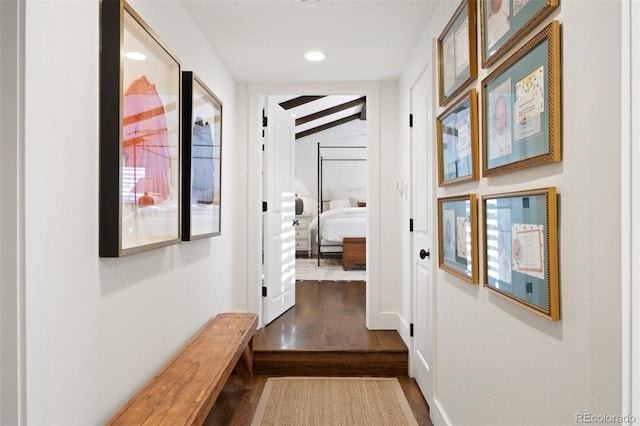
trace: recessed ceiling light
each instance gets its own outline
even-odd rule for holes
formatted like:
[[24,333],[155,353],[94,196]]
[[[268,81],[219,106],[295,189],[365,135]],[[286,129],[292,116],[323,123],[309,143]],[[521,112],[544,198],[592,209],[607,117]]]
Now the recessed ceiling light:
[[326,56],[323,52],[317,51],[310,51],[305,54],[305,59],[316,62],[316,61],[320,61],[325,60]]
[[127,58],[132,60],[141,61],[146,59],[146,55],[145,55],[142,53],[133,51],[131,52],[127,52],[123,55]]

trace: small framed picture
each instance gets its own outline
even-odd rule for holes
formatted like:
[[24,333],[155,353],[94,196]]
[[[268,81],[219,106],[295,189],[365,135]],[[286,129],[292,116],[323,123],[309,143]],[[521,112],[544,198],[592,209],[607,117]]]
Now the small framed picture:
[[453,98],[459,94],[473,81],[477,78],[476,17],[476,0],[463,0],[437,41],[438,60],[439,104],[443,106],[450,102]]
[[221,168],[222,124],[222,103],[195,73],[189,71],[183,71],[183,146],[183,204],[182,239],[186,241],[220,235],[221,231]]
[[438,117],[436,121],[437,128],[438,176],[439,185],[443,186],[467,181],[478,180],[479,176],[478,163],[478,126],[477,100],[476,89],[471,89],[468,94],[461,99]]
[[558,6],[558,0],[480,0],[482,68],[486,68],[493,64],[520,41]]
[[482,81],[483,151],[483,176],[491,176],[523,168],[561,160],[561,127],[560,54],[559,25],[558,21],[553,21]]
[[99,255],[103,257],[117,257],[180,243],[180,110],[181,66],[177,58],[133,9],[124,0],[102,0],[101,5],[101,46],[99,99],[100,107],[100,200]]
[[472,284],[478,284],[477,229],[477,206],[475,194],[438,198],[438,233],[439,267],[444,270]]
[[487,195],[482,198],[484,224],[483,229],[484,280],[484,286],[551,320],[559,320],[558,251],[556,194],[555,187],[543,189],[496,195]]

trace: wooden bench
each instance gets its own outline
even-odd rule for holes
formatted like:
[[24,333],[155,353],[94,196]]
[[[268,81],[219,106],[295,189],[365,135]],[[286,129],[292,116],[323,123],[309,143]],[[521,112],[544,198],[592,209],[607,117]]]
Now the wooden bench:
[[106,424],[113,425],[152,425],[165,424],[169,425],[202,424],[206,418],[234,368],[241,374],[252,374],[253,355],[252,338],[256,330],[258,318],[256,314],[248,313],[221,313],[206,324],[198,334],[184,347]]

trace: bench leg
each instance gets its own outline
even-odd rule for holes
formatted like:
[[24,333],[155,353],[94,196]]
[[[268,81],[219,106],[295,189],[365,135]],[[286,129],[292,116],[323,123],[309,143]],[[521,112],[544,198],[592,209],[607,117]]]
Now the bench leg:
[[244,349],[242,355],[238,361],[235,367],[237,373],[245,384],[248,384],[253,374],[253,359],[252,338]]

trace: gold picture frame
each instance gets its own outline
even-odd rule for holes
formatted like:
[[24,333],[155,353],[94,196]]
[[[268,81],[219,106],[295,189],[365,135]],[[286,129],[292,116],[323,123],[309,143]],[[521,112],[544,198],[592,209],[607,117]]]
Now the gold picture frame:
[[559,320],[558,232],[557,227],[557,196],[555,187],[493,195],[482,196],[483,230],[484,287],[511,300],[528,309],[551,320]]
[[437,41],[438,67],[439,106],[443,106],[450,102],[477,78],[477,31],[476,4],[476,0],[463,0],[448,23]]
[[498,61],[502,56],[524,38],[526,34],[534,28],[555,10],[559,4],[559,0],[480,0],[480,11],[481,57],[482,67],[486,68]]
[[478,284],[478,270],[477,237],[478,233],[477,214],[477,203],[475,193],[456,196],[438,198],[438,263],[440,268],[454,275],[471,284]]
[[476,89],[471,89],[467,94],[450,107],[436,119],[437,135],[438,170],[438,180],[439,186],[443,186],[470,181],[479,180],[478,154],[479,140],[478,110]]
[[558,21],[553,21],[549,24],[482,81],[482,113],[483,119],[482,142],[483,147],[482,162],[483,176],[491,176],[533,166],[561,161],[561,154],[560,25]]

